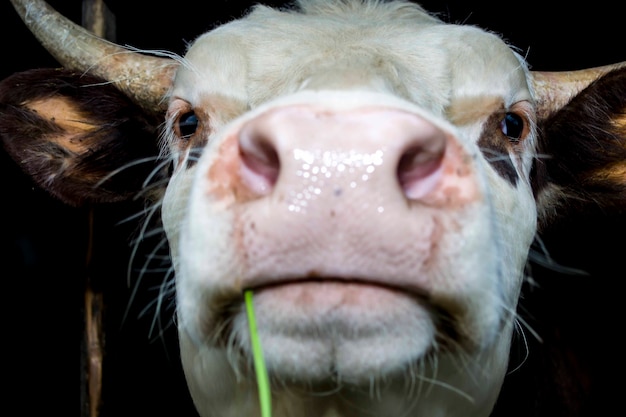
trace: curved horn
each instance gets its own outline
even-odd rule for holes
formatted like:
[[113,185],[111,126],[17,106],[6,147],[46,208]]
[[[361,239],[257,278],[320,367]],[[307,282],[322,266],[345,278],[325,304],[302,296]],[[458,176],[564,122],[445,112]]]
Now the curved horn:
[[60,14],[42,0],[11,0],[14,7],[26,25],[39,41],[60,64],[66,68],[83,72],[88,72],[111,82],[143,108],[152,112],[162,112],[166,106],[163,99],[169,88],[178,64],[175,59],[144,55],[127,49],[98,37]]
[[573,97],[602,75],[612,70],[626,66],[626,62],[619,63],[579,70],[571,71],[531,71],[532,81],[533,87],[536,93],[537,101],[537,114],[540,119],[546,117],[563,106]]

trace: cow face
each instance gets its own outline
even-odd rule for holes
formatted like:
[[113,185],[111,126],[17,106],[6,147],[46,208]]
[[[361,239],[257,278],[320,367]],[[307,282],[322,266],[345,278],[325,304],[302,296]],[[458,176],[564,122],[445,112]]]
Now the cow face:
[[[276,416],[434,415],[445,416],[488,416],[495,404],[507,367],[510,342],[516,322],[516,308],[530,247],[538,227],[552,219],[557,206],[571,196],[601,202],[603,197],[577,189],[579,181],[554,181],[575,169],[570,160],[537,162],[539,152],[549,154],[556,146],[540,135],[544,120],[579,122],[553,113],[563,107],[583,115],[581,102],[603,102],[602,116],[584,113],[606,136],[602,149],[576,145],[576,150],[607,155],[583,170],[588,179],[605,178],[618,190],[606,205],[623,205],[624,123],[618,120],[623,108],[624,70],[618,69],[578,100],[568,100],[591,82],[576,72],[564,82],[528,70],[523,60],[497,36],[477,28],[445,24],[411,3],[309,1],[300,3],[301,10],[281,11],[259,6],[250,15],[200,36],[177,62],[141,61],[145,67],[165,69],[156,78],[167,83],[141,83],[134,91],[118,86],[152,115],[161,111],[163,85],[168,91],[161,142],[162,154],[173,165],[162,202],[162,219],[176,276],[177,314],[182,361],[195,404],[202,416],[258,415],[258,402],[243,293],[253,291],[260,339],[270,375]],[[38,100],[14,97],[15,106],[46,113]],[[78,32],[74,39],[83,51],[92,49],[93,36]],[[96,75],[118,80],[101,65],[101,53],[96,64],[89,65]],[[72,203],[77,191],[62,189],[55,194]],[[63,148],[65,137],[61,134],[45,140]],[[105,125],[87,112],[72,116]],[[39,169],[29,162],[25,168],[35,176]],[[593,77],[603,76],[609,69],[593,71]],[[139,64],[124,67],[125,77]],[[151,99],[143,100],[148,84]],[[90,147],[88,153],[108,152]]]
[[[252,368],[247,322],[242,305],[243,290],[254,290],[260,335],[270,373],[278,385],[338,389],[345,398],[362,395],[343,391],[392,382],[397,411],[410,409],[408,392],[397,391],[396,383],[411,379],[429,386],[429,397],[451,397],[443,408],[462,409],[473,403],[474,413],[488,413],[503,377],[523,269],[536,226],[536,213],[529,177],[535,139],[534,103],[523,62],[498,38],[474,28],[442,25],[414,6],[398,11],[386,6],[294,14],[259,8],[245,20],[227,25],[196,40],[174,80],[167,117],[166,141],[176,166],[163,203],[163,221],[171,246],[177,277],[178,320],[188,379],[199,402],[218,403],[223,391],[207,390],[230,362],[229,375],[249,375]],[[426,399],[414,402],[417,410],[433,412],[443,406]]]

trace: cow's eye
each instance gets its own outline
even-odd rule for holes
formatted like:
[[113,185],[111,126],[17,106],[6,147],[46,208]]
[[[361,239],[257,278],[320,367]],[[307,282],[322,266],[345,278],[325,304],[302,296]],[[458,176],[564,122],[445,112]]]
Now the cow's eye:
[[522,138],[524,131],[524,119],[519,115],[515,113],[511,112],[507,112],[504,117],[501,123],[501,129],[504,135],[506,135],[510,140],[514,141],[518,141]]
[[189,139],[196,131],[199,125],[199,121],[196,114],[192,111],[181,114],[179,117],[176,124],[176,128],[178,132],[180,138],[185,139]]

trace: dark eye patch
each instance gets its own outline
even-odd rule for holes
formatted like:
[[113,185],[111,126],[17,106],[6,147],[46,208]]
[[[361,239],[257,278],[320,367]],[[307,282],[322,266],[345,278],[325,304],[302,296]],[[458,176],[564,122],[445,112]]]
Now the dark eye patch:
[[499,175],[514,186],[516,186],[519,179],[518,175],[510,155],[512,144],[516,143],[523,139],[526,132],[525,122],[523,118],[517,114],[512,112],[495,112],[487,121],[484,126],[478,141],[478,145],[484,157]]

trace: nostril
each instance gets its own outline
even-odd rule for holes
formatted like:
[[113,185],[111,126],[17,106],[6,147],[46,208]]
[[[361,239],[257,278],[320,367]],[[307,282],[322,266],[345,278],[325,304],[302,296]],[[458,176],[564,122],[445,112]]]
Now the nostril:
[[407,198],[412,199],[418,199],[423,197],[435,188],[442,174],[442,163],[445,151],[445,141],[442,137],[437,135],[429,140],[427,146],[423,146],[419,145],[408,148],[401,156],[397,168],[397,177],[403,191]]
[[242,177],[247,186],[254,192],[261,195],[268,194],[273,188],[277,180],[280,170],[280,161],[276,150],[272,143],[272,139],[254,129],[244,128],[240,135],[239,146],[239,150],[242,163]]

